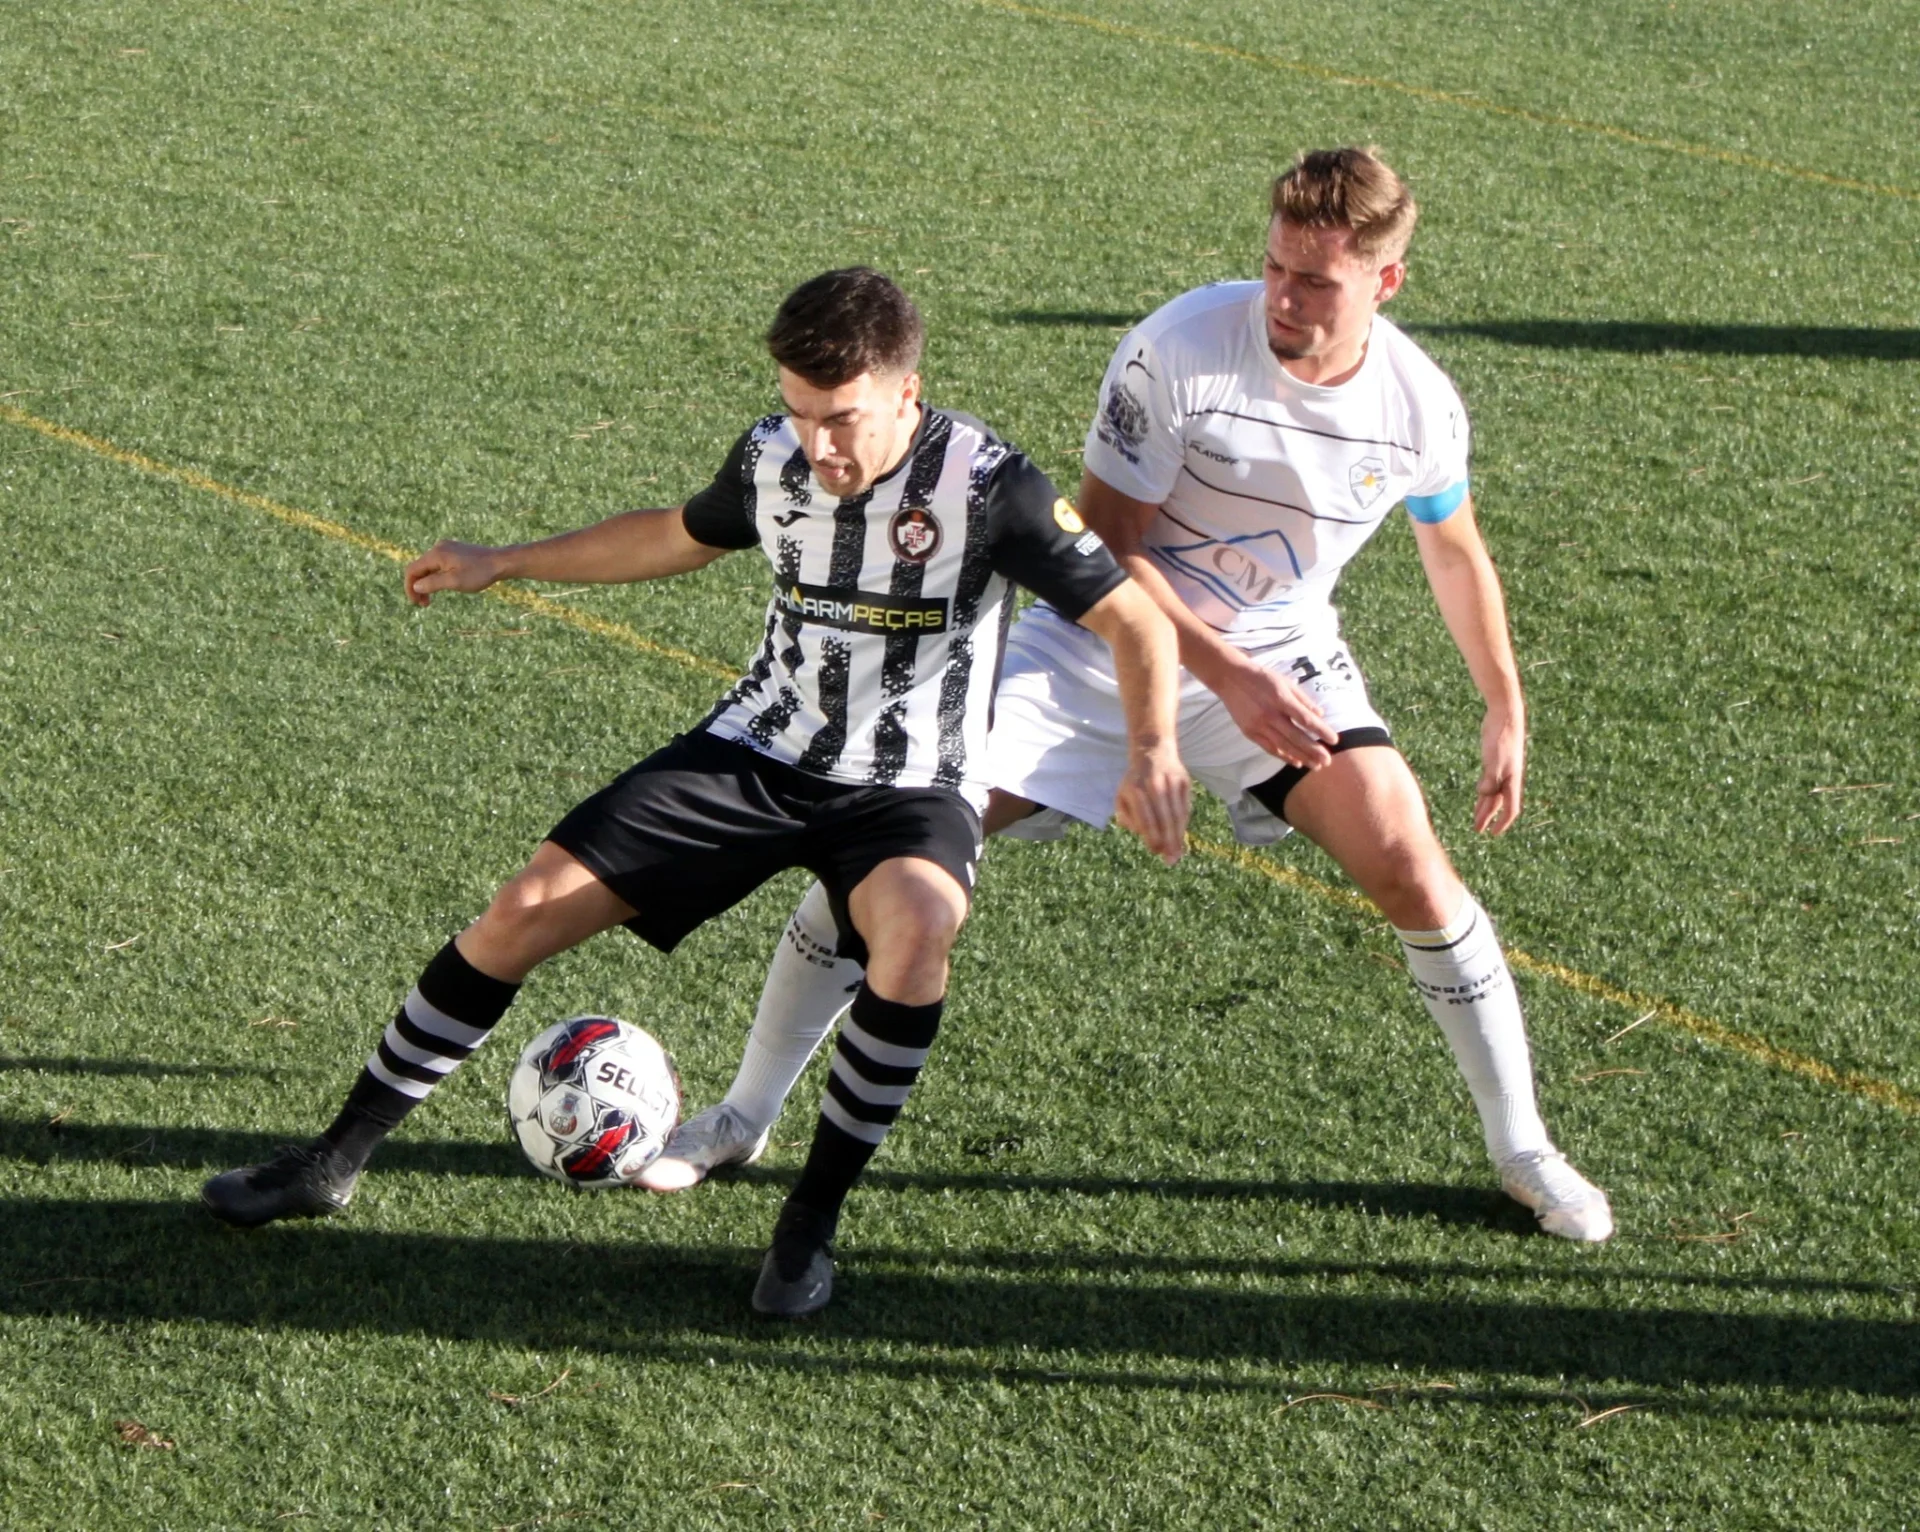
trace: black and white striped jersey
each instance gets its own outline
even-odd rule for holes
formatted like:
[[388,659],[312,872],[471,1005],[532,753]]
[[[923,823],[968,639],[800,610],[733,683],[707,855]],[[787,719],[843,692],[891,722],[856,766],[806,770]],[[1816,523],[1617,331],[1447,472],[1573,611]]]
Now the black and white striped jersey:
[[923,406],[921,421],[902,463],[862,494],[842,501],[820,488],[787,416],[768,416],[740,437],[715,481],[688,501],[683,512],[689,535],[711,547],[761,547],[775,572],[763,643],[754,664],[704,721],[703,728],[822,777],[862,784],[952,788],[978,806],[985,801],[984,744],[1015,582],[1075,620],[1125,579],[1124,572],[1041,471],[977,420]]

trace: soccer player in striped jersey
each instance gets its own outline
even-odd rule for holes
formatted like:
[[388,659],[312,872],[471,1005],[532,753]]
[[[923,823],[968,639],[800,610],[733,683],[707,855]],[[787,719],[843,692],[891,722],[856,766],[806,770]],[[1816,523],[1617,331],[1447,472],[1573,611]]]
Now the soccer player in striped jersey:
[[698,569],[729,551],[759,546],[775,573],[762,644],[754,664],[704,720],[568,813],[484,913],[434,956],[375,1048],[336,1119],[316,1142],[208,1181],[202,1201],[219,1218],[243,1226],[343,1209],[376,1145],[492,1031],[535,965],[619,923],[664,951],[783,869],[804,865],[819,877],[844,951],[864,965],[806,1165],[781,1211],[752,1299],[757,1311],[791,1318],[821,1308],[832,1293],[831,1243],[846,1194],[897,1117],[934,1040],[947,984],[949,953],[968,909],[982,835],[988,714],[1016,581],[1112,645],[1131,740],[1117,816],[1170,864],[1183,850],[1189,786],[1174,743],[1178,653],[1172,626],[1035,466],[980,423],[920,402],[921,319],[906,295],[879,272],[851,267],[806,282],[784,300],[767,338],[785,408],[742,434],[713,483],[676,508],[629,512],[575,532],[507,549],[443,541],[405,569],[408,598],[425,607],[438,592],[477,592],[502,579],[632,582]]
[[[1371,703],[1330,599],[1340,571],[1397,505],[1405,505],[1440,612],[1485,703],[1474,828],[1503,834],[1521,814],[1526,715],[1498,578],[1475,524],[1469,488],[1467,414],[1449,379],[1378,310],[1401,289],[1417,209],[1407,187],[1371,150],[1307,153],[1274,184],[1263,280],[1203,287],[1169,303],[1132,330],[1113,355],[1085,448],[1080,510],[1179,629],[1184,678],[1179,719],[1180,752],[1196,778],[1226,800],[1240,839],[1258,845],[1298,830],[1330,853],[1395,926],[1417,991],[1448,1041],[1479,1114],[1500,1183],[1555,1236],[1598,1242],[1614,1228],[1608,1200],[1555,1148],[1536,1106],[1530,1053],[1515,986],[1488,917],[1462,884],[1434,834],[1418,783]],[[1114,668],[1103,652],[1043,600],[1016,624],[996,702],[988,829],[1045,837],[1067,820],[1106,825],[1126,755]],[[838,953],[827,907],[810,893],[782,939],[738,1076],[725,1101],[685,1122],[644,1180],[662,1191],[692,1184],[714,1166],[750,1159],[858,970]]]

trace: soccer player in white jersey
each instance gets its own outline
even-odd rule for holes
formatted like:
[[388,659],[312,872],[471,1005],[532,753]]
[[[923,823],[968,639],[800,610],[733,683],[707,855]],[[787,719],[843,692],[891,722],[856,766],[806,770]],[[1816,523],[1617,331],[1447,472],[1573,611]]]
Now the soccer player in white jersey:
[[[1498,578],[1475,524],[1469,487],[1467,415],[1449,379],[1378,310],[1401,288],[1417,208],[1402,181],[1371,151],[1351,148],[1305,154],[1275,182],[1262,281],[1211,285],[1175,299],[1134,328],[1114,354],[1086,444],[1080,512],[1176,623],[1185,669],[1178,742],[1193,776],[1225,799],[1240,839],[1257,845],[1297,830],[1327,850],[1396,927],[1414,983],[1465,1076],[1501,1184],[1555,1236],[1598,1242],[1614,1228],[1608,1200],[1557,1151],[1537,1110],[1528,1044],[1515,987],[1488,917],[1461,883],[1433,832],[1419,786],[1370,701],[1330,600],[1340,571],[1397,505],[1405,505],[1434,596],[1485,705],[1473,827],[1499,835],[1521,814],[1526,715]],[[1016,623],[996,703],[988,828],[1045,836],[1063,819],[1106,825],[1126,758],[1114,669],[1103,651],[1043,601]],[[647,1175],[657,1190],[692,1185],[714,1166],[749,1159],[858,970],[838,955],[826,907],[810,892],[779,947],[739,1075],[724,1102],[689,1121]]]
[[705,720],[571,810],[481,916],[436,954],[379,1041],[336,1119],[315,1142],[209,1180],[201,1200],[218,1218],[242,1226],[341,1210],[377,1144],[490,1033],[535,965],[620,923],[663,951],[786,867],[806,866],[822,881],[845,949],[865,961],[807,1163],[783,1207],[752,1298],[759,1312],[793,1318],[824,1306],[832,1292],[831,1242],[844,1198],[898,1115],[933,1041],[948,981],[948,955],[968,908],[982,836],[988,708],[1015,580],[1112,643],[1132,742],[1118,816],[1171,864],[1183,849],[1189,786],[1174,744],[1178,655],[1173,627],[1029,461],[976,421],[920,403],[921,319],[906,295],[879,272],[851,267],[806,282],[784,300],[768,336],[785,408],[744,432],[713,483],[677,508],[629,512],[545,541],[499,549],[443,541],[405,569],[406,594],[423,607],[440,591],[479,592],[502,578],[628,582],[695,570],[730,550],[760,546],[776,576],[759,658]]

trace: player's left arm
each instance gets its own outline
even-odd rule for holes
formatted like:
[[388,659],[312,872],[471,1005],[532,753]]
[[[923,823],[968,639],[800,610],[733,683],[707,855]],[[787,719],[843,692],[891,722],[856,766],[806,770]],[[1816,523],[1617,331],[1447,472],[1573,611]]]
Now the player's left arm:
[[1481,731],[1482,770],[1476,791],[1474,829],[1498,835],[1511,828],[1522,812],[1526,724],[1524,696],[1510,640],[1502,585],[1477,526],[1469,494],[1443,520],[1413,522],[1424,570],[1444,620],[1487,707]]

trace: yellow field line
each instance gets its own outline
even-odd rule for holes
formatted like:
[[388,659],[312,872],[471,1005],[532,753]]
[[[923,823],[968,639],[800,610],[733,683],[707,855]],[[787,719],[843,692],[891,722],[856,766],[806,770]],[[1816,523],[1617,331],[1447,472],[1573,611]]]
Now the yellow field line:
[[[264,513],[287,524],[403,564],[416,556],[406,549],[341,524],[228,485],[192,469],[170,465],[90,435],[31,415],[10,405],[0,404],[0,419],[118,463]],[[734,668],[650,639],[630,627],[563,605],[516,585],[501,585],[484,592],[487,596],[653,656],[669,659],[696,671],[731,681],[738,673]]]
[[[1660,999],[1622,990],[1583,972],[1509,949],[1510,965],[1600,1000],[1660,1019],[1704,1040],[1772,1067],[1910,1114],[1920,1115],[1920,1099],[1887,1081],[1834,1068]],[[403,563],[413,557],[407,550],[338,523],[227,485],[197,471],[176,467],[0,403],[0,419],[107,459],[259,511],[292,526]],[[504,602],[702,673],[732,678],[733,669],[687,651],[656,643],[624,625],[601,619],[511,585],[486,592]],[[1336,905],[1377,918],[1379,912],[1367,898],[1236,846],[1195,839],[1189,841],[1192,850]]]
[[1906,200],[1920,201],[1920,189],[1865,181],[1826,173],[1737,151],[1660,137],[1606,124],[1520,107],[1503,105],[1470,96],[1378,77],[1355,75],[1277,55],[1258,53],[1077,13],[1026,4],[1018,0],[969,0],[983,8],[1081,28],[1119,38],[1264,67],[1338,85],[1384,91],[1432,103],[1544,126],[1591,134],[1635,146],[1751,169],[1817,184]]
[[[1558,983],[1574,991],[1667,1023],[1715,1045],[1744,1055],[1770,1067],[1914,1115],[1920,1115],[1920,1099],[1890,1082],[1858,1073],[1841,1071],[1814,1057],[1789,1050],[1659,998],[1620,989],[1592,975],[1508,947],[1506,954],[1511,967]],[[1371,902],[1358,893],[1329,884],[1290,867],[1265,859],[1242,847],[1189,838],[1190,850],[1214,860],[1225,862],[1284,885],[1375,918],[1383,918]]]

